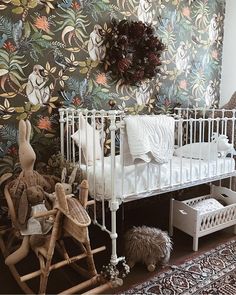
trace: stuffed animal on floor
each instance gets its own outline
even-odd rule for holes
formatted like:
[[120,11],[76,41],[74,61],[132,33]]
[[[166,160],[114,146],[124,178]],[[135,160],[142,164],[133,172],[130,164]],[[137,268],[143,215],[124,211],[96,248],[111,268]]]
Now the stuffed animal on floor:
[[141,262],[147,266],[148,271],[154,271],[157,265],[161,265],[163,266],[167,264],[170,257],[170,253],[172,249],[172,243],[170,238],[167,233],[157,228],[150,227],[144,226],[139,227],[134,227],[128,231],[125,235],[125,252],[128,265],[132,268],[137,262]]

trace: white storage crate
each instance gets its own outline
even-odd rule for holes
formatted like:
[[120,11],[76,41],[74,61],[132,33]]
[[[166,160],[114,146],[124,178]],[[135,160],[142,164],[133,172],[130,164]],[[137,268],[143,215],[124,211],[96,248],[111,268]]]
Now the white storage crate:
[[[211,193],[208,195],[199,197],[184,201],[178,201],[174,199],[171,199],[170,208],[170,226],[169,230],[171,237],[173,234],[173,227],[177,228],[193,237],[193,250],[196,251],[198,250],[198,239],[201,237],[214,232],[234,225],[234,232],[236,235],[236,192],[235,192],[227,188],[213,185],[211,187]],[[193,208],[194,205],[204,200],[209,198],[213,198],[220,202],[225,204],[224,208],[219,209],[206,213],[201,214],[200,210]]]

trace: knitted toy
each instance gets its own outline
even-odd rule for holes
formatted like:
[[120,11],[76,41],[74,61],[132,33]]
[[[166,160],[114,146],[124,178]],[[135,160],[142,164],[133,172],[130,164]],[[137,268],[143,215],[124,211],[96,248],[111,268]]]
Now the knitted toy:
[[28,188],[25,190],[21,197],[18,210],[18,220],[22,235],[43,234],[47,234],[52,226],[52,222],[44,217],[38,218],[34,218],[33,215],[39,212],[44,212],[50,210],[51,208],[46,199],[45,194],[41,186],[36,185]]
[[[21,226],[19,224],[19,216],[23,226],[27,220],[29,200],[27,197],[27,190],[30,188],[40,186],[44,191],[51,192],[54,190],[54,185],[36,171],[34,169],[34,164],[36,159],[36,155],[31,145],[30,144],[31,126],[30,122],[27,119],[26,121],[20,120],[19,125],[19,138],[18,142],[19,146],[19,158],[22,170],[22,171],[18,177],[9,183],[8,190],[4,190],[5,195],[6,199],[11,199],[14,207],[15,208],[10,210],[12,215],[12,223],[16,229],[21,229]],[[4,260],[7,265],[15,264],[28,255],[29,249],[35,242],[31,243],[32,241],[31,235],[24,235],[21,246],[16,251],[12,253]],[[38,242],[38,235],[32,235],[32,236],[36,237],[37,243],[41,244],[41,238]],[[25,205],[23,204],[25,201]]]
[[164,265],[168,263],[170,257],[170,253],[172,248],[172,243],[170,238],[167,233],[159,229],[145,226],[139,227],[134,227],[128,231],[125,235],[125,251],[128,265],[132,268],[137,262],[141,262],[147,266],[148,271],[154,271],[157,265]]

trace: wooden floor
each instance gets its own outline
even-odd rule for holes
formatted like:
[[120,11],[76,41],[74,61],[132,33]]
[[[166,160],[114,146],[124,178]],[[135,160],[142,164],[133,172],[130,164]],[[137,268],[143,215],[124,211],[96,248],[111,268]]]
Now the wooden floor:
[[[192,252],[192,238],[189,236],[175,229],[173,240],[173,249],[170,261],[170,264],[178,264],[199,254],[215,247],[219,244],[223,243],[235,237],[231,227],[231,229],[224,230],[201,238],[199,241],[199,252]],[[117,292],[124,291],[134,284],[136,284],[146,280],[149,277],[153,275],[153,273],[149,273],[143,265],[136,265],[128,276],[124,281],[124,285],[120,288],[113,289],[111,290],[107,290],[106,294],[116,294]],[[11,275],[7,267],[5,266],[2,255],[0,255],[0,294],[22,294],[22,291],[21,291]],[[52,291],[56,285],[58,290],[65,288],[65,285],[69,286],[68,284],[73,282],[76,278],[74,276],[70,277],[70,274],[63,271],[59,271],[58,275],[52,275],[50,282],[50,288]],[[102,256],[95,258],[97,264],[99,269],[102,262]],[[33,258],[29,263],[33,264]]]

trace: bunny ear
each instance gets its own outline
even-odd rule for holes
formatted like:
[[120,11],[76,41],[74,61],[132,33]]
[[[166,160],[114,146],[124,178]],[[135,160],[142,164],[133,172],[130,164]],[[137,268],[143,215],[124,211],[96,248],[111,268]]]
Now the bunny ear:
[[30,142],[31,130],[31,124],[29,120],[27,120],[25,121],[26,125],[26,138],[27,142]]
[[62,169],[61,178],[61,182],[64,183],[66,182],[66,179],[67,171],[65,167]]
[[26,221],[28,213],[29,206],[28,205],[28,201],[27,190],[25,190],[22,195],[20,199],[18,210],[18,220],[21,225],[24,225]]
[[74,168],[69,178],[69,184],[72,185],[73,184],[75,180],[78,167],[74,167]]
[[26,139],[26,134],[27,130],[25,129],[27,129],[26,124],[24,120],[20,120],[19,123],[19,135],[18,137],[19,145],[23,143],[25,143]]

